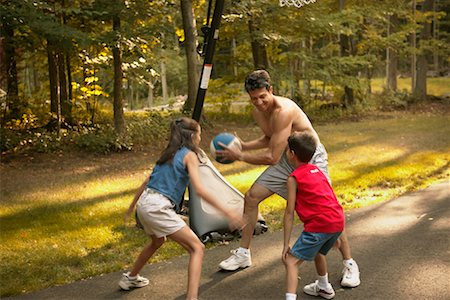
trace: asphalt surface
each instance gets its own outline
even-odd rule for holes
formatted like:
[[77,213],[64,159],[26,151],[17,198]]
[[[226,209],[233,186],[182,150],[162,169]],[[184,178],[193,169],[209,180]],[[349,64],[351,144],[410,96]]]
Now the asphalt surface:
[[[353,254],[361,270],[361,286],[351,289],[344,289],[339,286],[342,268],[341,255],[336,251],[331,251],[328,256],[329,278],[336,292],[336,299],[450,299],[450,180],[423,190],[405,195],[391,201],[347,212],[347,228]],[[235,272],[223,272],[218,269],[219,262],[229,256],[229,251],[238,246],[237,242],[207,250],[204,259],[199,299],[284,299],[285,289],[285,271],[281,261],[282,239],[282,230],[257,236],[253,239],[252,246],[253,267]],[[150,279],[150,284],[146,287],[129,291],[121,291],[117,284],[122,272],[113,273],[8,299],[185,299],[188,256],[184,255],[164,262],[147,265],[140,274]],[[298,299],[316,299],[301,292],[303,286],[315,280],[315,272],[313,263],[304,263],[300,268],[300,279],[298,291]],[[297,226],[294,231],[295,236],[300,233],[301,227]]]

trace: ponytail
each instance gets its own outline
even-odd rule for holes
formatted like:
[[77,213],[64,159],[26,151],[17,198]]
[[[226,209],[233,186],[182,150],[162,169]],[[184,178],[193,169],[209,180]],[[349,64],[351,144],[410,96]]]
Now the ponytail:
[[168,145],[163,151],[160,157],[157,162],[157,164],[163,164],[169,161],[171,161],[177,151],[184,146],[185,147],[198,154],[200,150],[193,142],[192,138],[194,134],[200,130],[200,126],[197,121],[186,117],[181,117],[171,122],[170,127],[171,132]]

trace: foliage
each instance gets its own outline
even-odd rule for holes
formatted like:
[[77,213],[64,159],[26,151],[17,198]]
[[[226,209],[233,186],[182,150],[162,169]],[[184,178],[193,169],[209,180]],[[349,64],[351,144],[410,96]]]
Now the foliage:
[[[215,79],[210,81],[208,88],[212,91],[208,97],[207,104],[213,104],[216,109],[219,109],[220,113],[225,115],[231,112],[232,106],[236,107],[238,102],[242,102],[241,98],[242,98],[243,91],[242,84],[232,83],[225,79]],[[243,103],[242,103],[244,107],[250,104],[247,100]]]
[[171,114],[164,116],[160,113],[156,113],[146,112],[147,113],[131,114],[127,114],[127,131],[131,140],[132,140],[135,145],[139,145],[141,147],[149,145],[159,145],[160,143],[165,141],[169,134],[169,122],[177,117]]
[[125,136],[121,136],[117,134],[113,127],[109,125],[103,125],[105,126],[87,127],[82,127],[80,132],[76,136],[74,139],[74,142],[76,146],[82,149],[90,152],[103,153],[115,152],[127,150],[131,150],[133,145],[129,138]]
[[9,151],[10,152],[29,151],[42,152],[53,152],[61,149],[62,141],[68,136],[64,133],[62,137],[54,132],[47,133],[45,129],[36,129],[37,123],[37,118],[33,115],[24,114],[20,120],[12,120],[0,129],[0,151],[3,152]]

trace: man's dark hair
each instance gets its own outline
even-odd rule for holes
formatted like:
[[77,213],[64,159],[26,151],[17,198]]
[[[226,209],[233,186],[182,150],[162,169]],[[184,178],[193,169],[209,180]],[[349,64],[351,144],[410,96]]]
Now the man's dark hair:
[[256,70],[251,73],[246,77],[245,82],[245,88],[247,92],[248,92],[263,88],[269,89],[271,85],[271,81],[270,76],[268,72],[264,70]]
[[308,163],[312,158],[315,152],[317,146],[316,141],[312,135],[307,133],[294,133],[289,136],[288,141],[289,149],[293,151],[299,160],[304,163]]

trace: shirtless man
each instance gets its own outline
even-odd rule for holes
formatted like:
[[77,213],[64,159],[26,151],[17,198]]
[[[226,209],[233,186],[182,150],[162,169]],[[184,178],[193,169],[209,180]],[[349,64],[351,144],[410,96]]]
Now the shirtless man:
[[[270,165],[267,169],[259,176],[245,196],[244,217],[250,222],[243,230],[239,248],[231,251],[233,255],[220,263],[219,268],[230,271],[251,266],[250,245],[258,215],[258,204],[275,193],[287,200],[287,179],[294,169],[286,155],[287,140],[292,132],[307,132],[314,136],[317,141],[318,147],[311,161],[329,178],[327,163],[327,153],[320,141],[319,137],[308,118],[298,105],[290,99],[274,95],[269,74],[263,70],[257,70],[248,75],[245,81],[246,90],[254,107],[252,114],[254,119],[263,132],[263,137],[247,142],[241,141],[242,150],[226,148],[216,154],[231,160],[238,160],[257,165]],[[358,264],[352,259],[347,237],[344,230],[341,236],[339,249],[343,257],[344,270],[341,285],[345,287],[357,287],[360,283]],[[265,149],[262,152],[245,152],[245,150]]]

